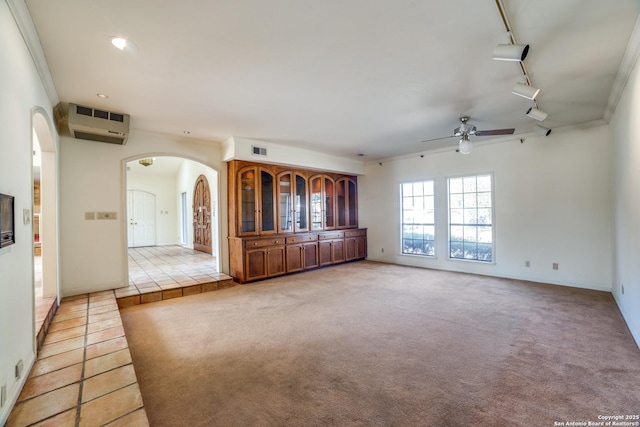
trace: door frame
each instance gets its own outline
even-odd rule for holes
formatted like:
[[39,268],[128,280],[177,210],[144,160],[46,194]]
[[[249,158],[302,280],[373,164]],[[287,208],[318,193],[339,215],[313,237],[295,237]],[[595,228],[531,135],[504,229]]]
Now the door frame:
[[[226,170],[221,171],[211,165],[206,163],[195,157],[181,153],[169,152],[143,152],[121,159],[121,206],[119,214],[122,218],[126,218],[127,212],[127,164],[144,158],[155,157],[173,157],[183,159],[205,167],[215,174],[216,178],[216,185],[210,187],[212,202],[212,213],[216,216],[215,223],[216,228],[212,232],[212,245],[216,245],[216,269],[221,273],[228,273],[229,269],[228,251],[223,249],[223,242],[220,236],[223,231],[226,233],[226,228],[222,228],[228,223],[226,207],[227,199],[226,189],[223,193],[222,189],[226,187]],[[129,266],[127,242],[127,221],[120,221],[122,249],[121,257],[123,268],[121,275],[121,281],[124,287],[128,285],[128,272]],[[225,211],[221,210],[219,206],[225,206]],[[176,197],[181,197],[178,191]],[[189,209],[192,203],[188,203]],[[215,196],[213,192],[215,189]]]

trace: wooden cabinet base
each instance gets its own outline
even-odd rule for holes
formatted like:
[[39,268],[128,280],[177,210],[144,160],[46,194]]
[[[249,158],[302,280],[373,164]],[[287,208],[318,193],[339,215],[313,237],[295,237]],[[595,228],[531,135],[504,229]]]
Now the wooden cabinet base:
[[366,258],[366,229],[349,229],[337,231],[281,235],[273,235],[266,237],[229,237],[230,261],[230,272],[235,281],[239,283],[246,283],[286,274],[290,274],[313,269]]

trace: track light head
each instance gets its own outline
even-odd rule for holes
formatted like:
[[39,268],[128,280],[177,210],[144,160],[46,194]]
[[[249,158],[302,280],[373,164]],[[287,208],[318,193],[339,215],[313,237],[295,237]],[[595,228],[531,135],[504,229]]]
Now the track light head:
[[543,121],[547,118],[548,114],[536,108],[531,107],[527,110],[526,115],[530,117],[539,121]]
[[516,83],[512,90],[512,93],[519,96],[532,100],[534,100],[540,91],[540,89],[521,83]]
[[534,128],[534,132],[541,135],[545,136],[549,136],[552,131],[553,130],[539,125],[535,125]]
[[513,44],[498,44],[494,50],[493,57],[494,60],[515,61],[524,61],[528,53],[529,45]]

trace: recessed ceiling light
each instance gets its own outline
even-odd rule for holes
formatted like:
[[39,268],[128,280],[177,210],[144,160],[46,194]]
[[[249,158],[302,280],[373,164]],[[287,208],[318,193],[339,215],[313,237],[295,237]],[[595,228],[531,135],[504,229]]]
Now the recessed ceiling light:
[[110,40],[113,46],[119,49],[124,51],[127,46],[128,42],[127,39],[120,37],[112,37]]
[[102,99],[104,99],[108,98],[108,95],[99,93],[98,92],[97,97],[98,97]]

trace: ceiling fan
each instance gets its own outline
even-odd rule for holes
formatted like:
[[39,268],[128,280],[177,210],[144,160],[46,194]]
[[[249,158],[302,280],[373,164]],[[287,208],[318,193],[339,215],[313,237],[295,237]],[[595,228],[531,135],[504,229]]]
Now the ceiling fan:
[[468,123],[470,117],[464,116],[459,118],[461,125],[454,130],[454,134],[450,136],[422,141],[423,142],[428,142],[456,137],[460,138],[458,149],[457,151],[463,154],[468,154],[471,150],[471,141],[469,140],[469,136],[484,136],[507,135],[514,134],[515,128],[505,129],[481,130],[477,130],[476,126]]

